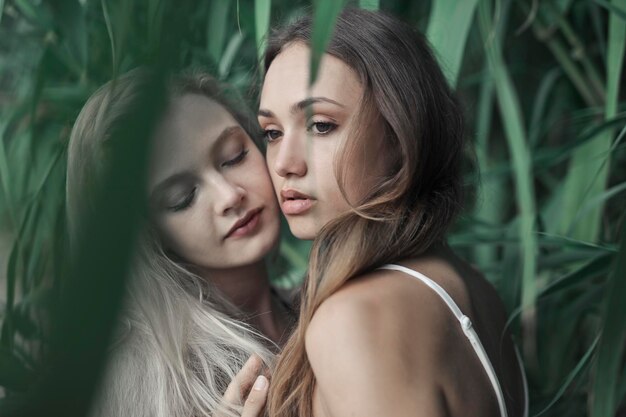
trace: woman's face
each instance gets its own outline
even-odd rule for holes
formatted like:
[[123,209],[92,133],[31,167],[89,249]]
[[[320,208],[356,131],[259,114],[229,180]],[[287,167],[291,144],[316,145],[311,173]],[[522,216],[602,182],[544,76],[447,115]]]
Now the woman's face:
[[149,196],[154,219],[165,247],[186,261],[206,270],[224,269],[246,265],[259,261],[277,241],[279,229],[278,208],[263,156],[247,134],[233,117],[218,103],[202,95],[188,94],[174,99],[156,133],[149,175]]
[[[267,162],[276,194],[293,234],[300,239],[312,239],[327,222],[350,209],[350,205],[341,192],[335,174],[335,156],[344,140],[355,133],[357,116],[364,90],[355,72],[341,60],[328,54],[323,55],[317,80],[312,87],[308,89],[310,49],[302,43],[293,43],[285,48],[273,61],[267,72],[263,86],[258,117],[267,142]],[[348,164],[345,191],[350,202],[354,203],[365,194],[380,172],[381,158],[377,157],[383,148],[381,123],[371,121],[366,129],[361,130],[367,136],[349,139],[364,141],[350,160],[340,160],[339,164]]]

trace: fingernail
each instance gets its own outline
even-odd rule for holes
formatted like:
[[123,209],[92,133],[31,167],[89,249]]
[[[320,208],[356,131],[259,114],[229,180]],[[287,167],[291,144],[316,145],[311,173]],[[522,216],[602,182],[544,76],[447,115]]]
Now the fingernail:
[[267,378],[266,378],[262,375],[261,375],[257,377],[253,388],[256,390],[262,390],[266,387],[267,383]]

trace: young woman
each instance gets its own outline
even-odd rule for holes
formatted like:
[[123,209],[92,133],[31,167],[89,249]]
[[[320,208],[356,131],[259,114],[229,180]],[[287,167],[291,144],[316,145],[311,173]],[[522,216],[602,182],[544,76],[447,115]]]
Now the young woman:
[[[263,156],[250,138],[258,131],[258,126],[226,99],[212,78],[205,74],[172,77],[167,86],[168,107],[155,129],[148,176],[150,218],[140,232],[126,303],[114,351],[94,415],[146,417],[255,416],[262,410],[269,382],[261,374],[263,364],[268,364],[285,335],[291,317],[289,309],[270,287],[263,258],[277,242],[279,229],[278,208]],[[90,208],[90,193],[101,177],[106,160],[106,147],[120,118],[132,110],[149,74],[135,70],[102,87],[87,101],[76,122],[70,138],[67,180],[67,204],[71,235],[75,237],[81,225],[79,220]],[[256,380],[243,409],[235,403],[250,390]]]
[[308,88],[311,33],[311,19],[307,16],[280,30],[269,39],[265,62],[266,72],[258,115],[267,143],[267,161],[281,208],[295,237],[314,240],[298,326],[287,343],[272,377],[269,400],[270,417],[413,416],[521,416],[526,414],[525,382],[513,343],[505,333],[506,314],[495,290],[480,273],[456,256],[445,243],[444,234],[461,207],[460,165],[464,143],[462,113],[423,37],[406,24],[380,13],[347,8],[339,17],[332,38],[322,58],[316,82]]

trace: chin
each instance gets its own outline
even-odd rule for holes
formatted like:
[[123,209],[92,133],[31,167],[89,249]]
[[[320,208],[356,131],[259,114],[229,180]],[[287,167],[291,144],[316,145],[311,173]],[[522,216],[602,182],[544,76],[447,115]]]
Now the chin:
[[288,221],[289,227],[292,234],[297,238],[301,240],[314,240],[319,230],[306,222],[294,221]]

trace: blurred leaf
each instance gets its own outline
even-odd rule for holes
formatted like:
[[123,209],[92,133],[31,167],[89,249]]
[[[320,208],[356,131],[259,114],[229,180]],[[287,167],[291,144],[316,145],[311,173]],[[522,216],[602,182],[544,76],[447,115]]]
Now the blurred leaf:
[[626,10],[615,4],[613,4],[609,1],[603,0],[592,0],[596,3],[602,6],[607,9],[610,13],[624,20],[626,20]]
[[81,78],[86,77],[88,54],[87,41],[88,43],[88,34],[86,29],[85,16],[85,11],[78,0],[56,0],[53,4],[52,8],[54,20],[63,24],[59,26],[59,30],[63,38],[63,46],[67,49],[67,53],[73,57],[72,61],[77,62],[80,69]]
[[[589,195],[594,196],[602,194],[608,181],[609,167],[601,157],[605,155],[610,148],[614,132],[609,130],[605,131],[574,154],[564,186],[563,207],[564,215],[562,219],[561,231],[585,240],[594,241],[598,238],[603,207],[602,205],[595,207],[583,218],[577,218],[578,209]],[[611,120],[617,115],[619,86],[623,62],[624,48],[626,41],[626,23],[611,12],[609,19],[609,27],[608,50],[606,66],[607,70],[607,93],[605,105],[605,120]],[[622,7],[626,6],[626,0],[617,0],[612,3]]]
[[337,18],[344,6],[345,0],[314,0],[314,6],[312,32],[311,39],[311,57],[309,79],[309,85],[313,85],[317,78],[320,61],[332,36]]
[[532,147],[536,146],[539,140],[540,134],[540,129],[542,118],[546,112],[546,108],[550,95],[557,81],[562,74],[561,68],[555,68],[546,73],[546,74],[542,80],[533,105],[533,110],[529,127],[529,141]]
[[485,44],[490,70],[494,78],[495,88],[510,155],[513,161],[515,186],[518,208],[520,216],[520,236],[522,244],[522,307],[531,308],[535,303],[536,292],[535,283],[537,244],[534,232],[535,212],[535,193],[532,181],[532,173],[530,152],[523,125],[523,119],[519,102],[514,86],[505,66],[498,37],[490,37],[494,26],[490,23],[491,16],[488,0],[482,0],[479,4],[479,16],[481,30]]
[[[271,0],[255,0],[255,29],[257,49],[258,59],[259,64],[262,60],[265,52],[266,39],[269,29],[271,9]],[[261,69],[262,65],[260,65]]]
[[612,254],[603,254],[598,256],[590,262],[586,264],[578,269],[555,280],[539,291],[538,297],[541,298],[547,297],[562,291],[570,289],[577,285],[588,282],[592,279],[607,273],[610,269]]
[[[26,340],[35,340],[40,342],[41,335],[38,328],[37,324],[33,321],[27,312],[20,309],[16,309],[14,316],[14,324],[16,332],[23,338]],[[2,372],[0,369],[0,374]]]
[[597,345],[600,336],[597,336],[589,348],[575,367],[569,374],[558,390],[556,394],[549,403],[539,412],[533,415],[533,417],[538,417],[544,414],[553,407],[556,402],[561,398],[568,388],[572,383],[585,369],[589,364]]
[[45,31],[52,30],[53,23],[53,19],[49,9],[48,8],[46,3],[35,6],[31,0],[14,0],[13,3],[20,12],[28,19]]
[[622,215],[621,243],[619,253],[616,257],[615,264],[610,277],[603,307],[601,336],[598,351],[598,358],[592,384],[591,401],[591,417],[613,416],[622,398],[616,398],[618,378],[622,363],[626,338],[626,304],[623,299],[626,289],[626,222]]
[[244,40],[244,35],[239,32],[235,32],[231,38],[223,54],[219,63],[218,73],[220,79],[225,79],[229,74],[234,60]]
[[359,0],[359,7],[366,10],[370,10],[374,11],[379,10],[380,6],[380,0]]
[[21,391],[27,388],[30,382],[33,378],[33,374],[12,351],[0,347],[0,385],[6,389]]
[[0,180],[2,187],[2,192],[5,198],[5,202],[4,203],[12,223],[13,228],[17,228],[17,215],[14,210],[13,205],[14,204],[10,185],[12,181],[9,172],[9,167],[5,145],[4,134],[8,124],[8,118],[0,120]]
[[[454,88],[456,85],[465,49],[465,46],[478,0],[465,0],[461,2],[457,0],[437,0],[432,3],[428,27],[426,35],[436,54],[447,78],[450,85]],[[454,31],[449,29],[454,27]]]
[[231,0],[214,0],[210,5],[209,12],[209,16],[207,28],[207,48],[209,55],[215,63],[219,63],[221,57],[227,30],[228,16]]
[[577,215],[573,222],[577,222],[580,218],[585,216],[588,212],[594,209],[599,206],[603,206],[608,200],[614,197],[626,189],[626,182],[622,183],[614,186],[606,190],[599,195],[593,197],[584,202],[584,205],[577,210]]

